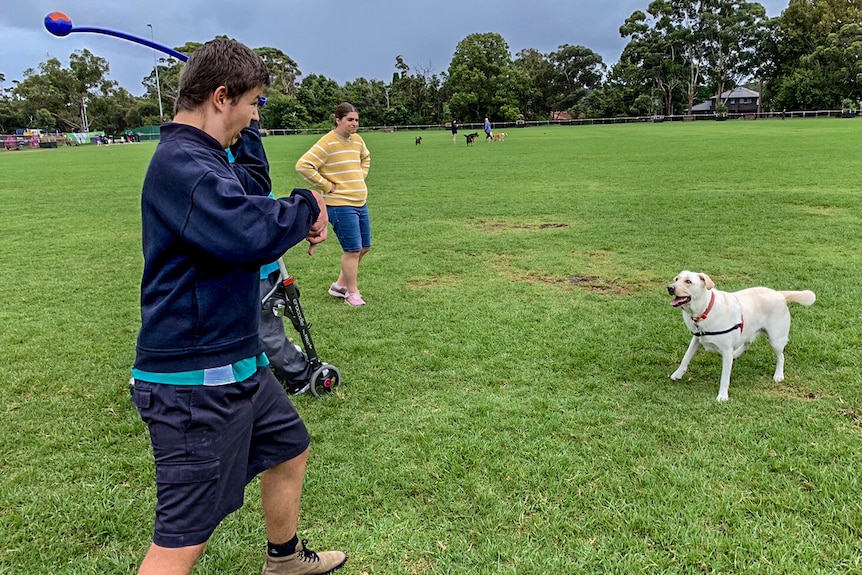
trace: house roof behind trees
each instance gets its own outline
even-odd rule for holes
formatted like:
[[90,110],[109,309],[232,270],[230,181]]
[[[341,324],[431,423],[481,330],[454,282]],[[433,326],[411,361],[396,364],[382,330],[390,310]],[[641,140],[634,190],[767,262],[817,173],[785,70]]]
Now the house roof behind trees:
[[[741,86],[724,92],[720,96],[722,100],[750,98],[759,98],[760,96],[759,92]],[[714,95],[711,99],[715,99]]]

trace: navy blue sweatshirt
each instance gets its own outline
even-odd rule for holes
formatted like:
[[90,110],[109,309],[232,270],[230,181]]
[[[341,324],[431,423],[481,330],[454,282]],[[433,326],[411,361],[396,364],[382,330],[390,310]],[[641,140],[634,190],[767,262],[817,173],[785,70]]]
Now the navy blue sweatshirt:
[[162,125],[160,141],[145,176],[141,200],[144,267],[141,290],[141,323],[136,352],[135,369],[166,374],[224,366],[262,353],[258,332],[260,310],[259,291],[259,267],[282,256],[288,249],[304,239],[320,212],[312,193],[296,189],[291,196],[274,201],[266,195],[271,187],[267,161],[256,126],[245,130],[235,153],[236,164],[229,164],[224,148],[216,139],[191,126],[169,123]]

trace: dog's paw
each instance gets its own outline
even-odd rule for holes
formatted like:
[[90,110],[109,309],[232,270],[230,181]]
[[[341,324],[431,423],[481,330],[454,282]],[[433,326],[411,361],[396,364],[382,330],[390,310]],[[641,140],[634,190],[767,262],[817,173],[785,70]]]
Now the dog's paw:
[[687,370],[682,370],[678,369],[669,377],[673,380],[680,380],[685,375],[686,371]]
[[784,380],[784,376],[783,373],[781,374],[775,374],[773,378],[776,383],[781,382]]
[[722,403],[720,402],[725,402],[729,400],[729,396],[725,393],[726,394],[720,394],[716,397],[716,401]]

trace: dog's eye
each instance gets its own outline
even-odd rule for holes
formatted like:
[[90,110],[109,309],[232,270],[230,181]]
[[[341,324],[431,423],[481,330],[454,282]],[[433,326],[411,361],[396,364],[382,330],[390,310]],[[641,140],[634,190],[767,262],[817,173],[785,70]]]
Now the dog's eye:
[[686,284],[690,284],[694,283],[689,279],[686,279],[685,282]]

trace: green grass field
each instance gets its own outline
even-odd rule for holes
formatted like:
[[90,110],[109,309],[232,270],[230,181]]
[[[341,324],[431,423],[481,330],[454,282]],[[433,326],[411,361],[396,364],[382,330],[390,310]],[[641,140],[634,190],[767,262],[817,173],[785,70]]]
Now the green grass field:
[[[862,158],[859,119],[620,125],[513,129],[504,143],[453,146],[449,132],[423,132],[423,144],[414,146],[415,132],[363,134],[373,155],[369,186],[375,246],[361,268],[360,285],[368,306],[351,309],[325,294],[337,273],[340,250],[334,236],[310,258],[299,248],[287,253],[320,356],[341,369],[345,381],[334,395],[295,398],[314,438],[303,500],[301,531],[315,549],[340,548],[352,557],[341,573],[361,575],[430,574],[719,573],[862,574],[862,506],[859,458],[862,448],[862,309],[858,296],[862,275]],[[128,397],[127,386],[139,319],[140,241],[139,192],[153,143],[0,153],[0,575],[133,573],[150,542],[155,492],[148,435]],[[784,383],[773,383],[774,357],[766,341],[759,341],[735,363],[729,403],[717,404],[720,356],[700,352],[682,382],[669,380],[690,339],[664,288],[681,269],[707,272],[726,291],[755,285],[815,291],[819,300],[810,308],[795,306]],[[257,481],[248,487],[246,506],[221,525],[195,573],[259,573],[265,541]],[[292,167],[316,137],[288,136],[265,139],[278,194],[302,185]]]

